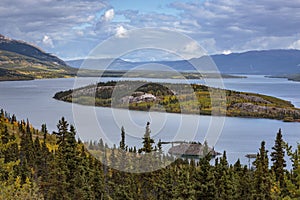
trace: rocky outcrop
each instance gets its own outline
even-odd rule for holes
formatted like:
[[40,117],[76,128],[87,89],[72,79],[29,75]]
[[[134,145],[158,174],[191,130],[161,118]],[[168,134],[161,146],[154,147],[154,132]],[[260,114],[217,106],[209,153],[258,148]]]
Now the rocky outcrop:
[[213,156],[219,155],[219,153],[217,152],[212,148],[205,145],[203,145],[196,143],[184,143],[174,146],[171,147],[168,152],[169,153],[173,155],[182,156],[184,156],[189,157],[187,156],[196,157],[202,157],[207,155],[208,154],[212,155]]
[[253,116],[257,114],[262,114],[262,113],[267,116],[277,116],[275,117],[279,119],[283,119],[286,117],[291,117],[294,119],[299,119],[300,117],[300,110],[295,110],[287,108],[274,107],[268,106],[256,105],[252,103],[235,103],[228,108],[229,112],[231,110],[238,110],[239,112],[252,113],[252,117]]
[[126,96],[120,99],[121,103],[125,104],[129,103],[133,103],[148,102],[152,102],[156,100],[156,96],[153,95],[148,93],[144,93],[138,92],[141,94],[137,95],[133,95],[135,94],[128,96]]
[[272,103],[266,100],[261,97],[249,95],[243,94],[237,94],[234,96],[240,97],[248,101],[259,103],[267,104],[271,104]]

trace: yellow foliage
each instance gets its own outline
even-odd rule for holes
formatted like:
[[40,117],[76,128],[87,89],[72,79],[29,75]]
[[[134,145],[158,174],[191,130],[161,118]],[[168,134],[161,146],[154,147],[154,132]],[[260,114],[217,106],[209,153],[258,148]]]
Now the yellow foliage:
[[58,149],[58,145],[56,144],[54,144],[46,143],[46,145],[50,152],[52,151],[56,151]]
[[271,188],[271,197],[274,197],[271,199],[278,199],[275,197],[279,197],[281,193],[281,188],[280,190],[279,182],[274,182],[272,187]]
[[21,187],[21,180],[20,176],[17,176],[17,177],[14,184],[16,189],[22,188]]

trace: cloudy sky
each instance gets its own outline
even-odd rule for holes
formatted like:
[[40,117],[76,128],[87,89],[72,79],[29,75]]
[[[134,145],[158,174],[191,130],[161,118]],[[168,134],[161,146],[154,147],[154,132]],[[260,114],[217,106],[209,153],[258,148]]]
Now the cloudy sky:
[[250,50],[271,49],[285,49],[289,48],[300,49],[300,0],[289,1],[283,0],[202,0],[174,0],[114,0],[108,1],[92,0],[0,0],[0,34],[16,39],[27,41],[41,47],[46,51],[54,54],[64,59],[82,58],[88,55],[90,51],[100,43],[111,37],[124,38],[130,30],[145,28],[160,28],[185,34],[197,42],[209,54],[237,52]]

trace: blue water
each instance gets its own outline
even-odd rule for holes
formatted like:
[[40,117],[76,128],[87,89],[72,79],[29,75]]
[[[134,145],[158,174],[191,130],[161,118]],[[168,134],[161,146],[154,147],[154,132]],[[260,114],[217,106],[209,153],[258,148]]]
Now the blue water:
[[[140,146],[142,137],[144,133],[146,122],[150,120],[152,133],[156,141],[161,138],[163,141],[176,140],[197,140],[202,142],[205,138],[209,140],[210,144],[214,146],[217,151],[221,151],[226,150],[228,158],[231,163],[235,162],[239,157],[244,164],[247,164],[247,160],[244,156],[249,153],[256,153],[262,140],[266,140],[267,146],[270,152],[278,129],[281,128],[285,140],[290,144],[294,146],[300,141],[300,123],[286,123],[276,120],[223,117],[190,115],[152,112],[144,112],[123,110],[107,108],[74,105],[56,100],[52,98],[56,92],[73,88],[75,79],[70,77],[69,79],[49,79],[28,81],[6,82],[0,82],[0,107],[11,113],[14,113],[20,119],[29,119],[32,124],[36,127],[40,127],[43,122],[47,124],[49,130],[54,131],[58,121],[63,115],[70,123],[75,124],[78,133],[77,136],[84,140],[96,140],[102,137],[109,144],[119,144],[121,126],[125,127],[127,143],[130,146]],[[224,88],[242,91],[252,92],[272,95],[290,101],[295,105],[300,107],[300,83],[288,81],[284,79],[273,79],[258,75],[252,75],[244,79],[223,79]],[[81,78],[76,80],[76,87],[98,82],[98,78]],[[152,79],[157,82],[187,82],[184,80]],[[191,82],[211,84],[220,80],[210,79],[208,82],[196,80],[190,80]],[[105,78],[100,81],[112,80],[115,78]]]

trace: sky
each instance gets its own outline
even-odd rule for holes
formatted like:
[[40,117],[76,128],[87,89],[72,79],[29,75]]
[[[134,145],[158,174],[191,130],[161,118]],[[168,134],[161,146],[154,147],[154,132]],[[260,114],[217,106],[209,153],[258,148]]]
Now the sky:
[[[283,0],[182,0],[114,0],[108,1],[98,0],[0,0],[0,33],[14,39],[23,40],[40,47],[46,51],[66,60],[86,57],[98,45],[112,37],[126,39],[130,31],[147,28],[162,29],[186,35],[201,46],[207,54],[228,54],[232,52],[242,52],[250,50],[277,49],[300,49],[300,0],[289,1]],[[147,56],[140,52],[139,56]]]

